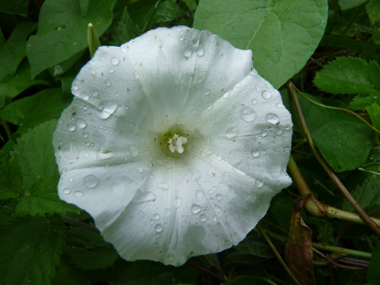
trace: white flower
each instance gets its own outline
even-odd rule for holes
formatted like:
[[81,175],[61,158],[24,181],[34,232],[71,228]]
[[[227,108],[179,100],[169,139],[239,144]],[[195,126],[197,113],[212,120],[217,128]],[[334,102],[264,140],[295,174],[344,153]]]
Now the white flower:
[[274,195],[292,182],[286,173],[290,149],[292,130],[290,114],[283,106],[280,94],[252,68],[252,51],[237,49],[217,35],[184,27],[154,29],[120,47],[101,46],[93,58],[81,70],[72,85],[73,103],[62,113],[54,138],[57,162],[62,175],[58,187],[60,198],[87,211],[94,219],[105,240],[113,244],[120,256],[127,260],[148,259],[179,266],[192,256],[218,252],[237,244],[250,232],[265,214]]

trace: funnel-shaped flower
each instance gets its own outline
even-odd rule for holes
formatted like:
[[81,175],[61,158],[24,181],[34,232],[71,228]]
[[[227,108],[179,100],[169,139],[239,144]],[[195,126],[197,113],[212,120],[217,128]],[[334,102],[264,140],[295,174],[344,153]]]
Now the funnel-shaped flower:
[[54,135],[57,162],[62,175],[58,187],[60,198],[87,211],[94,219],[105,240],[112,243],[122,257],[128,260],[148,259],[178,266],[193,256],[221,251],[239,243],[266,213],[271,199],[278,191],[292,183],[286,172],[290,148],[292,129],[290,114],[283,106],[280,94],[252,68],[252,51],[237,49],[217,35],[184,27],[154,29],[120,47],[100,47],[91,61],[86,64],[73,82],[72,91],[75,97],[71,105],[63,112]]

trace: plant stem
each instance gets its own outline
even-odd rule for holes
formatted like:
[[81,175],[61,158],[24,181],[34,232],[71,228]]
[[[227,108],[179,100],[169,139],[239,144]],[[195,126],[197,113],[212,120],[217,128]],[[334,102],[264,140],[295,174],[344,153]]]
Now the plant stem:
[[337,247],[335,246],[326,245],[322,245],[314,242],[312,242],[312,246],[317,249],[323,250],[325,251],[343,253],[349,255],[361,257],[370,259],[372,255],[372,253],[355,250]]
[[[310,190],[297,166],[295,161],[292,155],[290,157],[288,166],[289,172],[296,184],[299,191],[302,195],[307,195],[311,194],[309,199],[305,205],[306,210],[312,215],[316,217],[327,218],[336,218],[341,220],[348,221],[360,224],[367,224],[361,218],[358,214],[342,210],[325,204],[315,199]],[[371,217],[371,222],[378,228],[376,225],[380,225],[380,219]]]
[[8,140],[12,140],[12,136],[10,135],[12,135],[11,131],[9,127],[9,125],[4,119],[0,118],[0,123],[2,123],[6,132],[8,139]]
[[318,161],[325,170],[330,177],[344,196],[350,203],[354,208],[364,222],[380,237],[380,229],[368,216],[365,212],[356,201],[340,180],[332,170],[319,151],[314,144],[314,143],[308,130],[306,122],[302,112],[301,108],[296,92],[295,87],[291,81],[288,81],[287,84],[289,90],[294,100],[304,134],[312,150]]
[[300,285],[301,285],[299,281],[297,279],[293,274],[282,258],[281,256],[271,241],[262,228],[258,225],[256,227],[264,238],[276,256],[278,260],[291,279],[292,279],[295,284]]

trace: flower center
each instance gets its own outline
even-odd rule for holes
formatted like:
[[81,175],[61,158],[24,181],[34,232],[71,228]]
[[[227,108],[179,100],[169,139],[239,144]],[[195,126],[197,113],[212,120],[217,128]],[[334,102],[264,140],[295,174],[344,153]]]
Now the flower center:
[[176,134],[175,133],[172,139],[171,137],[168,141],[168,146],[171,152],[173,153],[176,151],[179,153],[183,153],[184,149],[184,148],[182,145],[187,143],[187,138],[180,136],[179,136]]
[[186,149],[187,145],[185,145],[188,141],[189,133],[183,130],[182,126],[174,125],[168,129],[165,133],[159,133],[155,140],[160,146],[163,153],[167,156],[177,159],[179,159]]

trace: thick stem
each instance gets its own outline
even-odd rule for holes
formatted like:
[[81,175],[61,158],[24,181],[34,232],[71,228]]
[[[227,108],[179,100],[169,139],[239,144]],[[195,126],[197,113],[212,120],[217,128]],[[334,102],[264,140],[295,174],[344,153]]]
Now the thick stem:
[[295,88],[292,82],[288,80],[287,85],[289,90],[292,96],[295,103],[304,134],[314,154],[318,161],[344,196],[350,203],[363,221],[380,237],[380,229],[375,222],[370,219],[369,217],[352,196],[349,191],[348,191],[340,180],[335,174],[331,168],[325,160],[315,145],[308,130],[306,122],[302,112],[301,108],[296,92]]
[[335,246],[323,245],[313,242],[312,241],[312,246],[317,249],[323,250],[325,251],[343,253],[349,255],[366,258],[370,259],[372,255],[371,253],[367,252],[360,251],[349,249],[337,247]]

